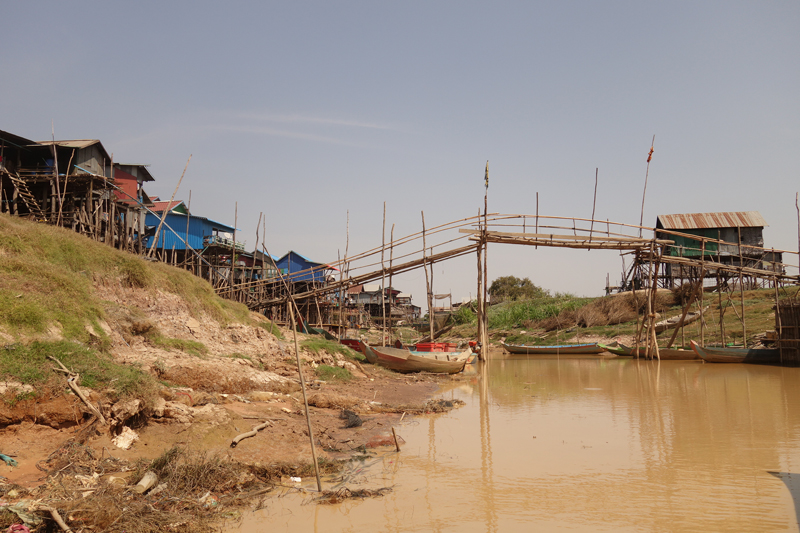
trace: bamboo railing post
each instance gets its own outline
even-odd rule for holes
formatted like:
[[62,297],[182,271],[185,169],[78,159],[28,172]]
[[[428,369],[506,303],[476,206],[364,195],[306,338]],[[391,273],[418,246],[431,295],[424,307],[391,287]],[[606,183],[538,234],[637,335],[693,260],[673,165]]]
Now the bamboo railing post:
[[[538,227],[539,229],[539,194],[537,190],[536,195],[536,224],[535,233],[538,234],[539,232]],[[538,243],[535,247],[535,249],[538,249]]]
[[484,330],[483,336],[486,343],[485,348],[488,356],[489,345],[488,324],[488,307],[489,303],[488,292],[488,241],[487,237],[488,227],[488,196],[489,176],[488,159],[485,170],[485,186],[484,209],[484,224],[483,228],[484,232],[483,271],[483,277],[484,281],[483,288],[483,297],[484,303],[482,307],[484,316],[483,324]]
[[642,235],[643,215],[644,208],[647,183],[649,175],[649,168],[652,157],[654,150],[654,144],[655,134],[651,143],[651,149],[648,156],[647,161],[647,166],[645,182],[644,186],[642,203],[640,220],[639,229],[639,237],[643,236]]
[[[389,288],[393,291],[392,279],[393,273],[393,252],[394,240],[393,236],[395,225],[396,224],[392,224],[390,235],[390,256],[389,279]],[[391,316],[393,293],[390,293],[390,320],[389,322],[390,338],[393,337],[393,328],[394,322]]]
[[[479,354],[481,359],[486,360],[486,354],[484,346],[484,334],[485,330],[483,324],[484,319],[483,310],[483,284],[482,243],[479,243],[476,248],[477,256],[477,292],[476,296],[477,316],[477,339],[481,349]],[[480,228],[481,224],[480,218],[478,222]],[[478,212],[480,216],[480,210]]]
[[434,327],[432,303],[430,282],[429,281],[426,253],[426,234],[424,216],[424,211],[421,211],[422,219],[423,259],[423,268],[425,272],[427,297],[431,343],[434,339]]
[[[596,201],[596,197],[598,182],[599,168],[596,168],[596,175],[594,192],[593,203],[592,219],[591,224],[589,235],[589,241],[591,244],[592,238],[593,228],[595,215]],[[587,250],[591,251],[591,247]]]
[[385,233],[386,211],[386,203],[384,200],[383,207],[382,241],[381,250],[381,296],[382,318],[382,346],[386,346],[386,318],[385,295],[386,290],[385,281],[385,267],[384,263],[385,247]]

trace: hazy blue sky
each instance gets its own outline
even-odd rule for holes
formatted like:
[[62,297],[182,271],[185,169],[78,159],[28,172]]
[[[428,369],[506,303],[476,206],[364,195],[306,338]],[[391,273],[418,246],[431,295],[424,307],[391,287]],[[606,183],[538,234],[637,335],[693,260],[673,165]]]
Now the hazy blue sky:
[[[156,179],[147,192],[169,199],[189,155],[194,154],[177,198],[187,200],[191,189],[192,213],[232,224],[238,201],[238,226],[252,248],[259,212],[266,212],[269,252],[279,256],[291,248],[317,261],[332,261],[345,249],[347,209],[350,213],[350,252],[380,245],[383,201],[396,236],[419,231],[422,209],[428,226],[472,215],[483,205],[483,165],[490,160],[489,211],[533,214],[538,190],[541,215],[591,216],[595,169],[599,167],[597,218],[638,224],[647,153],[656,134],[644,219],[652,225],[657,214],[711,211],[757,210],[767,219],[766,245],[796,250],[800,131],[800,2],[724,1],[383,2],[3,2],[0,38],[0,129],[38,140],[49,139],[52,121],[57,139],[98,138],[118,162],[147,163]],[[586,295],[601,294],[607,272],[617,281],[622,264],[617,252],[554,250],[490,246],[489,278],[510,274],[529,277],[544,288]],[[436,292],[453,291],[455,298],[475,293],[475,258],[436,265]],[[424,306],[424,277],[421,271],[394,282]]]

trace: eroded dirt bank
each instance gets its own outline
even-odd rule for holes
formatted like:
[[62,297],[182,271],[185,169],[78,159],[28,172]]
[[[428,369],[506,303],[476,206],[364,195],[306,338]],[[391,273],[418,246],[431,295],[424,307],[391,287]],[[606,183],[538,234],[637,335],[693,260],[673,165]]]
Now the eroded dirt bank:
[[[111,391],[82,388],[90,403],[100,408],[105,424],[65,385],[37,391],[13,381],[0,382],[0,451],[17,463],[14,467],[0,461],[0,502],[7,504],[44,505],[62,509],[67,525],[77,531],[115,530],[125,524],[125,498],[146,498],[129,493],[144,468],[176,446],[185,454],[240,465],[239,480],[223,489],[197,487],[187,496],[199,500],[213,496],[218,501],[243,492],[254,482],[267,484],[281,480],[275,476],[308,473],[311,460],[310,441],[290,332],[279,332],[286,340],[276,337],[258,315],[252,315],[256,325],[233,324],[225,326],[192,312],[176,295],[146,293],[116,286],[98,288],[108,306],[107,320],[101,325],[111,340],[110,352],[115,361],[142,368],[164,384],[148,396],[113,401]],[[391,427],[401,418],[440,408],[426,403],[444,381],[476,378],[427,375],[401,375],[359,362],[341,353],[300,351],[317,454],[329,468],[352,455],[385,446],[394,446]],[[108,469],[120,469],[113,501],[118,503],[120,516],[100,524],[96,514],[80,515],[74,502],[84,497],[84,508],[94,498],[110,494]],[[193,340],[206,348],[206,352],[196,356],[178,349],[165,349],[148,340],[146,332],[154,327],[166,338]],[[346,369],[353,378],[320,380],[315,369],[322,364]],[[193,531],[195,527],[208,527],[208,521],[174,520],[174,530]],[[244,439],[232,448],[231,439],[266,421],[267,425],[253,437]],[[19,516],[0,509],[0,527],[23,521]],[[342,410],[348,410],[358,416],[362,424],[350,428]],[[218,509],[200,508],[207,512],[236,507],[230,500]],[[51,521],[47,520],[30,529],[45,531]],[[108,501],[95,507],[115,507]],[[141,525],[127,530],[148,531]],[[194,508],[185,511],[191,516],[198,511]],[[48,518],[41,509],[33,513]],[[122,437],[133,439],[128,447]],[[246,505],[246,498],[235,505]]]

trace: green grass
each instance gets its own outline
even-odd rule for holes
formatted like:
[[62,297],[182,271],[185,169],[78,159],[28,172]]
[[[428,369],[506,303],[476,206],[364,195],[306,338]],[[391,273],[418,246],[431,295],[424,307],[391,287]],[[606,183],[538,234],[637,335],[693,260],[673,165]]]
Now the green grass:
[[270,321],[258,321],[255,325],[264,329],[279,339],[284,339],[284,336],[280,329],[277,325]]
[[0,376],[39,388],[47,384],[64,384],[64,374],[53,370],[60,367],[47,356],[55,357],[70,370],[81,375],[80,386],[97,389],[110,388],[120,397],[134,396],[146,399],[152,397],[157,385],[153,377],[134,366],[118,364],[108,355],[74,342],[67,341],[45,342],[37,341],[28,345],[16,344],[0,348]]
[[250,356],[236,352],[224,356],[226,357],[234,359],[241,359],[246,360],[251,362],[254,360]]
[[343,368],[326,365],[319,365],[316,369],[316,373],[319,378],[324,381],[348,381],[353,378],[352,374],[347,369]]
[[198,341],[189,340],[166,337],[162,335],[155,328],[147,332],[145,336],[152,345],[169,351],[174,350],[182,351],[191,355],[202,358],[208,354],[208,348],[202,343]]
[[338,353],[350,359],[362,361],[364,357],[358,358],[360,354],[337,342],[322,338],[309,338],[304,340],[300,343],[300,347],[310,352],[317,354],[323,351],[332,355]]
[[157,297],[158,290],[179,295],[197,315],[204,314],[224,325],[233,322],[254,324],[248,309],[242,304],[221,299],[216,295],[208,282],[180,269],[161,263],[148,262],[139,257],[115,249],[66,229],[31,222],[0,213],[0,329],[18,338],[35,338],[55,327],[65,339],[86,343],[92,342],[104,349],[111,345],[99,324],[106,318],[106,307],[111,304],[102,301],[95,295],[94,284],[119,285],[148,291]]
[[537,321],[556,316],[563,311],[575,310],[589,303],[593,298],[580,298],[569,295],[561,295],[554,297],[547,297],[530,300],[512,301],[488,307],[489,329],[503,329],[518,328],[528,321]]

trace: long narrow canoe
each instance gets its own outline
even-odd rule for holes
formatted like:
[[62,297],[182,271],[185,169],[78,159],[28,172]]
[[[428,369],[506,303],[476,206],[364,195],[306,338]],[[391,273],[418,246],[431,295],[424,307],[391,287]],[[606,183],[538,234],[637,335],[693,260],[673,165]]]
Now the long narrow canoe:
[[533,355],[542,354],[560,354],[564,355],[571,354],[598,354],[604,351],[597,343],[585,344],[561,345],[548,346],[540,345],[533,346],[508,344],[502,341],[503,346],[510,354],[529,354]]
[[[389,347],[366,346],[368,352],[372,352],[376,358],[377,364],[386,368],[403,373],[407,373],[425,371],[425,372],[454,374],[462,371],[467,363],[468,356],[467,352],[450,354],[451,360],[446,359],[448,354],[431,352],[417,352]],[[421,355],[425,353],[431,355]]]
[[[700,359],[697,353],[691,349],[679,349],[659,347],[659,356],[660,360],[691,360]],[[640,352],[644,358],[646,350],[643,346],[637,349],[620,344],[620,347],[628,351],[630,356],[637,356]]]
[[702,347],[693,340],[691,343],[692,348],[701,358],[707,362],[716,363],[737,363],[760,364],[781,364],[780,352],[778,349],[736,348],[714,347]]

